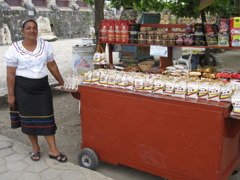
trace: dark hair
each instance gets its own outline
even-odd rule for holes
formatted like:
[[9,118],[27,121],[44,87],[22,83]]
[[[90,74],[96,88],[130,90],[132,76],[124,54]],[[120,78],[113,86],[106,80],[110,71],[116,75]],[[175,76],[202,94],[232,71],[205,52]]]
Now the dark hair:
[[38,26],[36,21],[32,19],[31,19],[24,21],[24,22],[22,26],[22,31],[24,29],[26,24],[29,22],[31,22],[35,23],[36,26],[38,27]]

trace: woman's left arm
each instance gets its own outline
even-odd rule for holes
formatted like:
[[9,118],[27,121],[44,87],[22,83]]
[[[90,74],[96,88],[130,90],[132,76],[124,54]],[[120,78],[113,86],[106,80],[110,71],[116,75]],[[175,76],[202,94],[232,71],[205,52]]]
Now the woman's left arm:
[[55,61],[55,60],[48,62],[47,65],[48,68],[51,73],[58,82],[63,86],[64,86],[64,81],[60,73],[57,65]]

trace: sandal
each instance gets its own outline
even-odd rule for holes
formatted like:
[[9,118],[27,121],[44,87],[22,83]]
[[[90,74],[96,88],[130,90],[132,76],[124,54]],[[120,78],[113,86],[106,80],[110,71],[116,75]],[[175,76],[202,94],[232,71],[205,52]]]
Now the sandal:
[[31,152],[29,152],[30,158],[34,161],[39,161],[41,156],[40,157],[40,152],[35,152],[37,153]]
[[67,157],[63,154],[65,153],[60,153],[60,155],[54,156],[49,154],[49,158],[54,159],[55,159],[60,162],[66,162],[67,161]]

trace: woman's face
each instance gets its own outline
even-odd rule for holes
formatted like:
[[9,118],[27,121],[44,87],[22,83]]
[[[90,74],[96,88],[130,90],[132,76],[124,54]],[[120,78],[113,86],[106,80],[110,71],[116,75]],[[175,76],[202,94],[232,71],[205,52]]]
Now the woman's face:
[[22,33],[24,37],[25,40],[36,40],[36,39],[38,36],[38,31],[36,23],[29,21],[31,22],[27,22],[24,27],[22,31]]

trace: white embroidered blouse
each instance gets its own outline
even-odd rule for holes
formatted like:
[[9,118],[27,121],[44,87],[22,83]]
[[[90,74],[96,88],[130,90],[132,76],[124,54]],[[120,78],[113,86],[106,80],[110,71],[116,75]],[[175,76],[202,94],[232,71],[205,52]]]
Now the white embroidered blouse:
[[35,79],[39,79],[44,77],[48,75],[47,62],[50,62],[54,60],[54,56],[52,47],[49,42],[45,41],[41,39],[38,39],[36,49],[32,52],[27,51],[22,44],[22,40],[20,41],[14,42],[9,48],[5,54],[4,59],[5,57],[5,65],[8,66],[12,67],[16,67],[16,76],[22,76],[28,78]]

